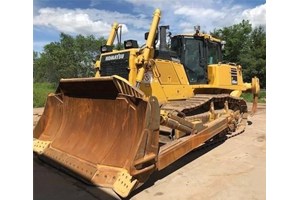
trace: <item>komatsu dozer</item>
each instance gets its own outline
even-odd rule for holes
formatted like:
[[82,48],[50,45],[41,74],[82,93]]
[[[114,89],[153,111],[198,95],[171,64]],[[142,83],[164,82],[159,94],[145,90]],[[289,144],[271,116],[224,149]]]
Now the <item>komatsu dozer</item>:
[[[248,111],[247,104],[240,96],[245,91],[252,91],[254,97],[253,112],[255,111],[259,89],[259,81],[255,76],[250,83],[244,83],[242,76],[242,67],[238,64],[222,61],[222,47],[224,43],[208,34],[202,34],[196,26],[195,33],[177,35],[170,37],[170,43],[166,42],[168,26],[159,26],[161,11],[157,8],[154,13],[150,29],[145,35],[146,44],[138,48],[137,41],[133,40],[124,41],[124,50],[113,50],[113,43],[117,33],[119,25],[114,23],[106,45],[101,46],[101,57],[95,64],[95,77],[81,78],[61,79],[55,93],[49,94],[47,100],[43,114],[33,131],[33,150],[37,157],[89,183],[97,186],[111,188],[121,197],[127,197],[131,191],[145,183],[151,174],[166,167],[206,142],[225,134],[232,134],[243,131],[247,124]],[[159,37],[159,47],[157,47]]]

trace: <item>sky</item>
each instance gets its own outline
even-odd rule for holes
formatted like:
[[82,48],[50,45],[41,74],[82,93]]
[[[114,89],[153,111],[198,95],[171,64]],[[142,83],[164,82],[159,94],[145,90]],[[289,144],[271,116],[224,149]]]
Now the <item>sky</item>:
[[249,21],[254,27],[259,25],[266,26],[266,0],[168,0],[149,0],[145,1],[139,0],[67,0],[63,1],[59,0],[33,0],[33,50],[40,52],[43,50],[43,45],[59,40],[60,31],[73,36],[80,34],[85,35],[93,35],[97,38],[102,36],[107,38],[113,22],[117,22],[122,25],[122,40],[131,39],[138,40],[139,44],[144,43],[144,33],[147,32],[150,26],[154,10],[157,8],[161,9],[162,13],[160,25],[170,25],[170,31],[173,35],[192,32],[195,25],[200,25],[202,30],[208,32],[220,28],[238,23],[244,19]]

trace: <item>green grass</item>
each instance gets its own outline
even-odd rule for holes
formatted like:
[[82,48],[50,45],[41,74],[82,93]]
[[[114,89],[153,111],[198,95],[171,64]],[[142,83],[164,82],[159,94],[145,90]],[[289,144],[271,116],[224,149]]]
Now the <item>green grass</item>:
[[48,94],[55,91],[56,88],[54,84],[48,83],[34,83],[33,86],[33,107],[44,107]]
[[[258,102],[261,103],[266,103],[266,90],[261,90],[259,94],[259,97]],[[253,100],[253,98],[252,93],[244,93],[240,96],[248,102],[252,102]]]

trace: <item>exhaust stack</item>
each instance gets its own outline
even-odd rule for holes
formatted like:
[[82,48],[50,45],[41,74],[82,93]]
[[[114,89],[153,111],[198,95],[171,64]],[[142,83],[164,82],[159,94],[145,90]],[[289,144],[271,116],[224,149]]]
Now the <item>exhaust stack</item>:
[[166,51],[168,50],[166,39],[166,30],[169,29],[169,25],[165,25],[167,26],[160,26],[160,43],[159,50]]

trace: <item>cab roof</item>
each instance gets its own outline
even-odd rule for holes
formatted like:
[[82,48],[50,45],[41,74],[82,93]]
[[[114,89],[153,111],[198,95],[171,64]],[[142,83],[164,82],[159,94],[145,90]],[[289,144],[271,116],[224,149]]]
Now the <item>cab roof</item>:
[[174,36],[174,37],[176,36],[191,37],[197,36],[202,37],[205,39],[207,39],[213,42],[221,43],[221,40],[210,35],[211,34],[201,33],[196,34],[194,33],[195,34],[189,33],[185,34],[179,34]]

